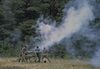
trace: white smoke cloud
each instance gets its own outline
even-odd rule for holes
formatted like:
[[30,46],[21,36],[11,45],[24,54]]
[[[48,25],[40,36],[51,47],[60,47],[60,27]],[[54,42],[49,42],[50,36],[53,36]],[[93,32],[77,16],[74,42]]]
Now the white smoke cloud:
[[92,66],[100,67],[100,50],[99,48],[97,52],[96,50],[95,56],[94,56],[92,60],[91,58],[90,64],[94,65]]
[[84,27],[90,24],[88,23],[94,19],[94,15],[92,11],[93,9],[91,5],[89,4],[87,0],[83,0],[81,3],[81,1],[77,3],[77,7],[78,5],[77,10],[74,6],[74,5],[69,8],[67,12],[66,8],[65,7],[66,13],[65,11],[64,19],[62,21],[62,25],[61,25],[58,27],[53,26],[48,24],[44,24],[46,23],[42,21],[43,22],[40,22],[39,27],[38,30],[39,28],[42,38],[43,36],[43,42],[42,40],[41,45],[42,49],[44,47],[49,48],[47,47],[54,45],[52,44],[58,43],[65,38],[70,38],[74,33],[78,32]]

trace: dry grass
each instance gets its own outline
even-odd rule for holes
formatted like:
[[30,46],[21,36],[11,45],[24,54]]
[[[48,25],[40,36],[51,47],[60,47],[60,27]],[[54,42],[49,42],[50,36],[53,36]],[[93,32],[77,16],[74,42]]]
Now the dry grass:
[[83,63],[83,61],[75,60],[71,60],[57,59],[56,60],[52,59],[51,63],[20,63],[15,61],[15,58],[4,58],[0,59],[0,69],[100,69],[100,68],[95,68],[92,66],[88,64],[84,61]]

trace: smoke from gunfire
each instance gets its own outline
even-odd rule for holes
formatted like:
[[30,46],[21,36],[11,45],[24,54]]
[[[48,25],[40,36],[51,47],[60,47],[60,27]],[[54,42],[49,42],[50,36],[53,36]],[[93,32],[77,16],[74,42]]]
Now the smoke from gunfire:
[[[76,0],[77,4],[70,6],[68,10],[67,10],[66,6],[65,8],[64,17],[63,17],[61,25],[57,27],[54,26],[44,22],[45,21],[39,21],[38,19],[39,28],[38,28],[40,33],[43,40],[41,43],[41,47],[43,48],[44,47],[49,48],[47,47],[54,45],[52,44],[58,43],[65,38],[70,38],[73,34],[78,32],[79,31],[83,28],[89,25],[90,21],[92,21],[94,19],[94,15],[92,11],[93,9],[93,8],[89,3],[89,2],[85,0],[81,1],[78,1]],[[77,8],[75,7],[76,5],[77,7]]]

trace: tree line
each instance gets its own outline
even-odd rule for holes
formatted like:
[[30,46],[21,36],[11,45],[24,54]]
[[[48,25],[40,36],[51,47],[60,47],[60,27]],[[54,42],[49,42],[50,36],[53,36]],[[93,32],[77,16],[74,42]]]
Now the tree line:
[[[21,46],[21,43],[25,43],[28,42],[29,38],[30,37],[32,36],[34,38],[39,35],[36,32],[36,22],[38,18],[42,15],[44,15],[44,17],[48,17],[48,16],[54,20],[56,20],[59,25],[59,21],[60,22],[63,15],[62,9],[63,10],[65,6],[65,4],[66,4],[70,1],[68,0],[0,0],[0,56],[4,55],[5,56],[18,56],[15,54],[18,54]],[[66,50],[64,45],[60,44],[55,44],[54,48],[51,47],[50,50],[51,51],[52,50],[51,54],[51,56],[55,56],[62,57],[62,59],[65,55],[66,57],[66,51],[68,56],[68,52]],[[88,56],[90,55],[90,51],[88,54],[85,54],[86,51],[82,50],[82,49],[80,45],[85,42],[89,40],[84,39],[86,38],[80,37],[81,38],[80,41],[76,40],[76,42],[73,42],[75,46],[75,49],[77,49],[77,54],[74,56],[78,56],[81,53],[83,53],[82,57],[83,56]],[[93,22],[93,26],[97,27],[95,28],[100,28],[100,19],[99,17]],[[92,48],[93,50],[94,46],[93,48],[92,44],[90,48]],[[53,50],[51,49],[55,49],[56,50]],[[96,1],[99,2],[99,0]],[[14,38],[15,37],[17,38]]]

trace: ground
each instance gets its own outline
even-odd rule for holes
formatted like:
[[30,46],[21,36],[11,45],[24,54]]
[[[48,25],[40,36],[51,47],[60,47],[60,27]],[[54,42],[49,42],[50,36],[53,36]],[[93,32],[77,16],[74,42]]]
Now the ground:
[[33,63],[35,62],[27,63],[22,63],[16,62],[16,59],[15,61],[16,58],[0,58],[0,69],[100,69],[100,68],[96,68],[91,65],[87,63],[87,61],[76,60],[72,60],[70,59],[71,60],[67,59],[51,59],[51,63]]

